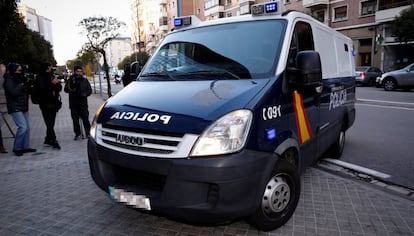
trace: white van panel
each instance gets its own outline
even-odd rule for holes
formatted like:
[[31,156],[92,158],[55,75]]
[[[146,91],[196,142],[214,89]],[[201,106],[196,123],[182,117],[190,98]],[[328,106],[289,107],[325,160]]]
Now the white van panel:
[[353,64],[350,60],[350,56],[352,48],[350,43],[343,38],[341,38],[337,36],[335,36],[336,51],[337,55],[338,62],[337,66],[338,70],[338,76],[344,77],[345,76],[353,76],[354,74],[352,68],[353,70]]
[[335,42],[332,38],[332,33],[321,29],[312,25],[313,29],[314,42],[315,46],[315,50],[320,54],[322,69],[322,75],[323,79],[329,78],[333,78],[338,77],[338,69],[337,71],[338,59],[336,53],[336,49]]

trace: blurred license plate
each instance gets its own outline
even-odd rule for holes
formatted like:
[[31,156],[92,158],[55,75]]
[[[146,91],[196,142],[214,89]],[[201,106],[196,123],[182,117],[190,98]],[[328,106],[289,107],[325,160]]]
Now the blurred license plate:
[[109,193],[111,197],[112,198],[117,201],[120,202],[124,203],[133,207],[147,210],[151,210],[150,201],[150,199],[144,195],[138,195],[131,192],[126,191],[122,189],[118,189],[114,187],[109,186]]

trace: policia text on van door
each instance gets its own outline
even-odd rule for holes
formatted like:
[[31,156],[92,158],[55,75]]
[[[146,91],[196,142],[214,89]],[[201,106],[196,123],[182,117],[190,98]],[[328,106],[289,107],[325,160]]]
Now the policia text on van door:
[[243,217],[251,224],[261,230],[268,231],[279,227],[288,221],[297,206],[300,194],[300,172],[327,151],[337,157],[341,156],[345,140],[345,131],[353,124],[355,117],[355,83],[351,40],[306,15],[296,12],[281,14],[279,1],[252,6],[252,14],[203,22],[192,16],[175,19],[175,30],[168,34],[142,70],[138,79],[111,98],[96,112],[88,145],[88,153],[91,173],[94,181],[114,199],[134,207],[197,223],[217,223]]

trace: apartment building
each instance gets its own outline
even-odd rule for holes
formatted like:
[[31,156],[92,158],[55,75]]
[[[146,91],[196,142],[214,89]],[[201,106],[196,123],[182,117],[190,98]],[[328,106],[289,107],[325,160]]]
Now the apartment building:
[[51,20],[47,18],[37,14],[36,10],[24,4],[20,4],[19,6],[18,4],[18,11],[27,27],[28,28],[33,31],[40,33],[44,38],[46,40],[53,46],[52,24]]
[[204,21],[204,0],[132,0],[130,4],[132,12],[131,17],[133,24],[132,41],[134,52],[144,51],[151,55],[164,37],[173,27],[173,22],[175,17],[183,15],[195,15]]
[[[282,0],[285,10],[295,10],[303,12],[310,15],[322,22],[353,39],[354,45],[355,64],[358,66],[366,65],[370,65],[378,67],[385,71],[399,68],[409,63],[414,61],[414,54],[410,53],[414,48],[414,42],[401,44],[391,33],[390,24],[401,11],[410,7],[414,2],[414,0]],[[156,39],[158,41],[151,41],[151,37],[146,36],[143,44],[157,45],[166,33],[172,29],[174,17],[182,15],[196,15],[202,20],[210,20],[218,18],[229,17],[246,14],[250,14],[250,9],[252,5],[259,3],[267,2],[272,0],[158,0],[159,12],[159,21],[158,28],[160,33]],[[147,20],[143,19],[143,24],[151,24]],[[141,2],[144,0],[135,0],[134,2]],[[151,54],[152,49],[146,51]],[[157,2],[152,8],[156,8]]]
[[106,47],[106,52],[107,60],[109,68],[117,68],[118,64],[126,57],[130,55],[131,55],[131,38],[129,37],[120,37],[110,40]]
[[381,45],[377,48],[381,53],[381,66],[383,67],[384,71],[388,71],[401,68],[408,64],[414,62],[414,41],[403,43],[399,42],[397,38],[392,35],[390,24],[394,19],[402,11],[414,5],[414,0],[378,0],[378,10],[375,14],[375,21],[377,24],[374,30],[377,36],[376,40]]

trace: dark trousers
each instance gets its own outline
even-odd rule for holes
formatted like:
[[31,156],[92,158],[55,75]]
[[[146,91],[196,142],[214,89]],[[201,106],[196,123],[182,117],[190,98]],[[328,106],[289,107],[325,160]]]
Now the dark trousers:
[[71,115],[73,122],[73,124],[74,132],[76,136],[80,136],[81,134],[81,130],[79,120],[80,119],[82,120],[85,132],[85,135],[88,136],[89,134],[90,129],[89,114],[87,106],[86,107],[82,106],[74,108],[71,109]]
[[56,135],[54,129],[57,112],[55,110],[45,109],[41,109],[42,114],[46,127],[46,134],[45,141],[55,141],[56,139]]

